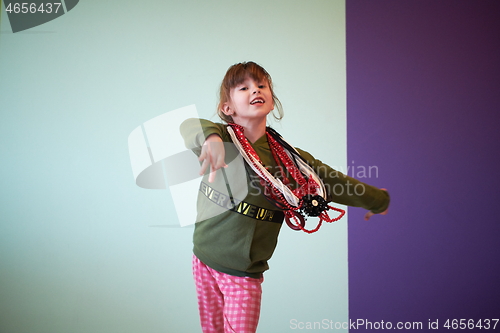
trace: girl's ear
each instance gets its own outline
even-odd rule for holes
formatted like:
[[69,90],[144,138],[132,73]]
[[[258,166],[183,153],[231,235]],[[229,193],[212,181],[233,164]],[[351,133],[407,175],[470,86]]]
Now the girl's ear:
[[222,106],[221,110],[225,115],[230,116],[234,114],[234,112],[233,110],[228,103],[224,103]]

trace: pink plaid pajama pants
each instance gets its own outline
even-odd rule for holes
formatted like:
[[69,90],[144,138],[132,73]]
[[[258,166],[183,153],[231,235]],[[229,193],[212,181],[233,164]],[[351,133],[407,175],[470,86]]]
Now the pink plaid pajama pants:
[[257,326],[259,320],[263,277],[258,279],[247,277],[238,277],[219,272],[207,266],[203,263],[195,256],[193,256],[193,273],[196,286],[201,325],[204,333],[255,333]]

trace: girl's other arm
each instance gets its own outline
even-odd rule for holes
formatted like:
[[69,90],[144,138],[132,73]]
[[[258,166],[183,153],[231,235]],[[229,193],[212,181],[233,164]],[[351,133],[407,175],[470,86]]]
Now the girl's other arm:
[[332,168],[313,157],[308,153],[297,148],[301,156],[305,158],[307,162],[316,172],[324,182],[330,200],[337,203],[349,206],[366,208],[369,212],[365,213],[365,220],[369,219],[376,214],[386,215],[389,207],[390,199],[388,191],[384,189],[380,189],[362,182],[354,178],[348,176]]

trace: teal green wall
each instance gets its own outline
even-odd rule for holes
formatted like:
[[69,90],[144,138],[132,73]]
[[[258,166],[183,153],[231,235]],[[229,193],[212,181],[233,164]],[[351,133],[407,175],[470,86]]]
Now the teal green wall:
[[[26,332],[104,332],[199,332],[194,286],[191,279],[191,228],[175,227],[176,217],[168,190],[146,190],[135,185],[128,155],[127,138],[132,130],[151,118],[186,105],[196,104],[200,116],[214,119],[217,87],[227,68],[235,62],[253,60],[264,66],[273,76],[276,92],[284,106],[285,118],[274,126],[291,143],[309,151],[328,164],[340,168],[346,164],[345,93],[345,38],[344,1],[300,0],[243,2],[221,1],[82,1],[70,12],[55,20],[27,31],[11,34],[7,16],[2,12],[0,43],[0,153],[2,164],[0,178],[0,331],[9,333]],[[347,232],[345,219],[334,225],[325,225],[318,234],[308,235],[283,228],[278,248],[265,275],[264,294],[259,332],[291,332],[290,321],[347,321]]]

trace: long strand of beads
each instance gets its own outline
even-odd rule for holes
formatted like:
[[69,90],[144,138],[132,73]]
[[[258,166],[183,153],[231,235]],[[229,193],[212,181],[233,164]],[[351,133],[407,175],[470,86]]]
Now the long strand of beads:
[[[305,228],[305,220],[300,211],[304,205],[304,197],[318,194],[319,184],[313,179],[312,175],[306,178],[295,164],[282,146],[267,132],[266,132],[270,148],[277,165],[280,166],[280,161],[292,177],[298,183],[298,188],[292,191],[292,192],[298,200],[297,206],[292,206],[285,197],[283,192],[266,176],[266,173],[270,175],[268,171],[261,171],[264,167],[258,155],[243,134],[243,127],[235,124],[229,124],[233,130],[237,140],[246,156],[245,160],[253,166],[252,168],[264,181],[271,190],[274,195],[272,197],[285,206],[284,211],[287,224],[294,230],[301,230],[310,234],[319,230],[324,221],[330,223],[340,220],[345,214],[344,210],[328,205],[325,211],[323,211],[318,215],[312,216],[319,216],[320,219],[316,228],[309,230]],[[334,210],[340,213],[336,218],[330,218],[326,210]],[[281,186],[286,186],[281,182],[275,183]]]

